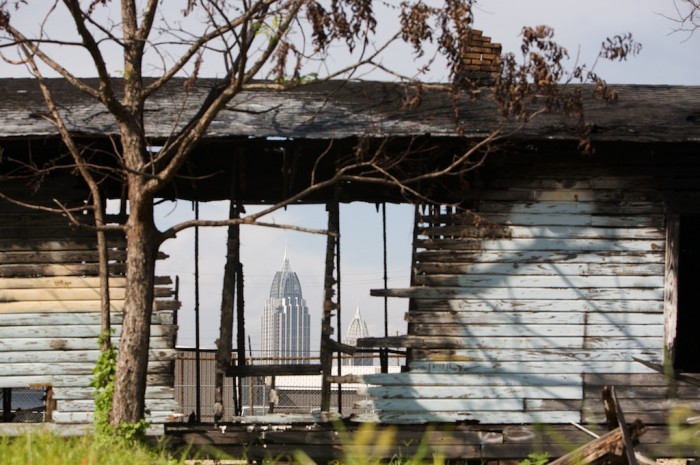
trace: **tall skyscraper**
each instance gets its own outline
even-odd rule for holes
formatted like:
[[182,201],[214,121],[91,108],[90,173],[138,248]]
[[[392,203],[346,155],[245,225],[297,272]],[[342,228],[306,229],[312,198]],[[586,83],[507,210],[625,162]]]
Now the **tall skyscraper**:
[[297,274],[292,271],[285,253],[282,269],[275,274],[271,287],[269,296],[264,305],[262,316],[262,357],[277,359],[268,361],[265,363],[309,363],[310,349],[310,315],[305,301],[302,296],[302,289]]
[[[348,345],[355,346],[358,338],[368,337],[369,334],[366,323],[362,317],[360,312],[360,308],[358,303],[354,317],[349,326],[343,342]],[[348,360],[346,364],[350,365],[361,366],[372,365],[373,361],[371,357],[362,357],[362,353],[357,356]]]

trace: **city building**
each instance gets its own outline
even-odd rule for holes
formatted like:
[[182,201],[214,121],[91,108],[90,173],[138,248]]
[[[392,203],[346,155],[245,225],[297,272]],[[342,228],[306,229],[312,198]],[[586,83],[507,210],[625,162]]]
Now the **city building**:
[[297,274],[292,271],[285,252],[282,269],[275,274],[271,287],[269,297],[265,302],[262,315],[261,333],[263,363],[309,363],[310,349],[310,317],[308,309],[302,295],[302,289]]
[[[366,323],[362,317],[360,312],[360,308],[358,303],[354,317],[349,326],[343,342],[348,345],[355,346],[359,338],[369,337],[369,334]],[[353,358],[346,359],[346,365],[363,366],[368,366],[373,364],[372,354],[357,353]]]

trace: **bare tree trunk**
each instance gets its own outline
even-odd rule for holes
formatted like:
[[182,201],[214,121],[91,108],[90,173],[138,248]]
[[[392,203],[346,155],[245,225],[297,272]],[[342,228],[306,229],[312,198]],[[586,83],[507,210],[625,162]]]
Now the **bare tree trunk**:
[[111,424],[115,426],[122,423],[136,423],[144,417],[151,316],[153,307],[155,263],[160,239],[153,220],[153,200],[151,196],[145,195],[138,176],[132,176],[129,186],[130,211],[127,226],[126,295],[122,333],[117,362],[115,388],[111,417]]
[[[100,292],[101,298],[101,351],[106,352],[111,346],[111,324],[110,301],[109,271],[108,262],[108,248],[106,234],[104,230],[98,230],[96,234],[99,262]],[[97,227],[105,226],[105,214],[102,202],[95,201],[95,223]]]

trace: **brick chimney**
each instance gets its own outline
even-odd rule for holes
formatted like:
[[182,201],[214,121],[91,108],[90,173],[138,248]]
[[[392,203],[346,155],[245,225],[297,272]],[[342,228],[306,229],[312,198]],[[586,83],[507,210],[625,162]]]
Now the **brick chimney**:
[[500,57],[502,48],[501,44],[491,42],[491,38],[483,35],[483,31],[472,29],[469,33],[469,40],[470,44],[466,49],[463,58],[463,71],[467,79],[475,83],[482,85],[488,85],[493,83],[500,72]]

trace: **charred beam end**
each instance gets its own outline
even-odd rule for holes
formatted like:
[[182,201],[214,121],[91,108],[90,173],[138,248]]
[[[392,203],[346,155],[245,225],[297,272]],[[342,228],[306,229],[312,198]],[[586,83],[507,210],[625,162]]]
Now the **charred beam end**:
[[322,373],[321,364],[290,365],[292,364],[272,364],[270,365],[258,365],[232,366],[227,368],[226,372],[226,376],[231,377],[275,376],[317,375]]
[[329,340],[329,346],[332,351],[339,352],[349,355],[355,355],[357,348],[353,346],[335,341],[336,340]]

